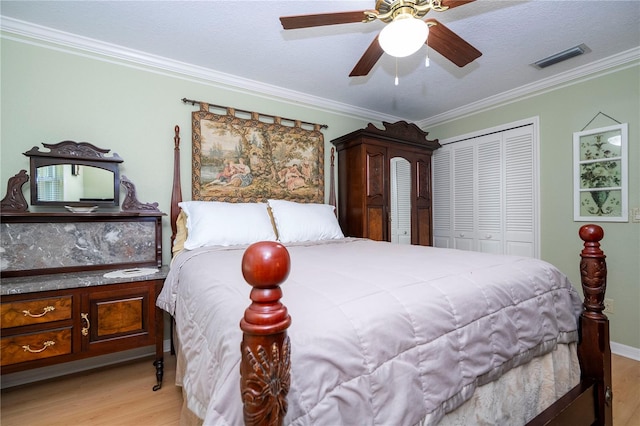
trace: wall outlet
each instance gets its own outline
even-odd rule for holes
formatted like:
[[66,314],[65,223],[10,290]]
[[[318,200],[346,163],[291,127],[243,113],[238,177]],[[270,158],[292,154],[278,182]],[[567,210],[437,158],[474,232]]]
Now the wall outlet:
[[640,208],[635,208],[631,209],[631,221],[634,222],[640,222]]
[[614,300],[609,298],[605,298],[604,303],[605,308],[604,311],[607,314],[613,314],[614,312]]

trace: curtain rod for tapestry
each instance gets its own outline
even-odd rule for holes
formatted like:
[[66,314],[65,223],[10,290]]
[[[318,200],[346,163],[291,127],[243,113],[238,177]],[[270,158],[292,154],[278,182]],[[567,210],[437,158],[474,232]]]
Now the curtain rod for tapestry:
[[[204,104],[217,108],[224,109],[228,111],[231,110],[239,112],[246,113],[252,115],[256,113],[250,111],[233,108],[230,107],[213,104],[207,102],[188,99],[183,97],[181,100],[184,104],[189,103],[193,106],[197,104]],[[318,124],[309,122],[305,122],[300,120],[292,119],[260,113],[258,113],[259,116],[271,118],[277,121],[282,120],[291,121],[289,122],[299,123],[312,126],[317,126],[321,129],[328,128],[328,126],[324,124]]]
[[602,112],[598,112],[582,129],[581,131],[583,131],[600,115],[602,115],[614,121],[618,124],[622,124],[622,123],[608,115]]

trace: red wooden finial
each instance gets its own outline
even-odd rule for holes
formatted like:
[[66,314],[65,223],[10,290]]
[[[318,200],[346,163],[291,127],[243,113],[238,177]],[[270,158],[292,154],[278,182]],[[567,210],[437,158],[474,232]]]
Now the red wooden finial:
[[174,130],[175,135],[174,137],[174,141],[175,149],[179,149],[180,140],[179,133],[180,129],[178,125],[175,125]]
[[251,245],[245,251],[242,261],[242,272],[245,279],[253,288],[250,297],[253,303],[246,309],[244,317],[241,322],[241,329],[246,332],[257,334],[268,334],[287,329],[291,322],[286,307],[279,302],[283,292],[279,286],[288,276],[290,268],[290,257],[288,251],[282,244],[271,241],[262,241]]
[[252,426],[271,425],[275,426],[282,425],[287,409],[287,395],[290,385],[290,359],[291,347],[286,331],[291,322],[287,309],[280,301],[282,294],[280,284],[287,278],[290,268],[290,257],[286,248],[277,242],[257,242],[248,247],[243,256],[242,263],[242,272],[245,279],[252,287],[250,296],[252,303],[245,311],[244,317],[239,324],[244,334],[241,346],[240,384],[245,425]]
[[586,242],[599,242],[604,237],[604,233],[603,229],[599,226],[594,224],[586,224],[581,227],[579,231],[580,238]]
[[252,244],[248,247],[243,255],[242,264],[242,272],[245,279],[248,283],[254,287],[261,288],[266,288],[275,286],[283,282],[288,277],[290,265],[290,257],[288,251],[282,244],[271,241],[263,241]]

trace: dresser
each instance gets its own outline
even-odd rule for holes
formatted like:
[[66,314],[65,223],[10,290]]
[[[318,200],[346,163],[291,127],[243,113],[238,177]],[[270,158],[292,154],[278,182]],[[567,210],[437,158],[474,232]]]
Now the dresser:
[[396,159],[406,160],[408,177],[404,184],[407,195],[406,210],[408,225],[408,240],[411,244],[432,245],[431,156],[433,151],[440,147],[438,140],[427,140],[427,134],[415,125],[401,121],[396,123],[383,123],[386,128],[380,129],[371,124],[364,128],[332,140],[338,154],[338,218],[343,231],[347,236],[367,238],[382,241],[391,241],[391,211],[395,207],[392,203],[392,162]]
[[163,312],[154,305],[169,268],[161,264],[162,247],[161,212],[112,212],[81,214],[63,212],[47,213],[2,213],[0,231],[2,244],[1,323],[2,330],[0,366],[2,374],[10,373],[148,346],[155,346],[156,390],[161,387],[163,371]]

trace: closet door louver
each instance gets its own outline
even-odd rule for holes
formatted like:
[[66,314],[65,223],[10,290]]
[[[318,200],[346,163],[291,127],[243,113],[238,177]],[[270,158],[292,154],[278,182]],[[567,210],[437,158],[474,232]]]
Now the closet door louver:
[[501,253],[533,257],[538,256],[537,241],[537,162],[533,124],[519,127],[445,145],[433,155],[433,173],[434,243],[435,247],[448,247],[494,253]]
[[433,157],[433,216],[433,243],[435,247],[447,248],[451,248],[451,222],[452,184],[451,161],[452,155],[451,150],[440,149]]
[[527,127],[510,130],[504,133],[506,186],[505,187],[505,241],[507,254],[535,257],[536,253],[535,242],[536,238],[535,231],[535,226],[537,222],[535,200],[536,184],[533,137],[532,132]]
[[475,146],[477,158],[475,171],[477,187],[476,191],[477,205],[476,223],[477,235],[477,250],[482,252],[503,253],[502,229],[503,219],[502,205],[503,183],[503,170],[502,139],[501,134],[484,136]]
[[453,247],[458,249],[469,250],[474,250],[475,231],[474,220],[475,209],[474,182],[474,150],[473,146],[463,146],[453,151]]

